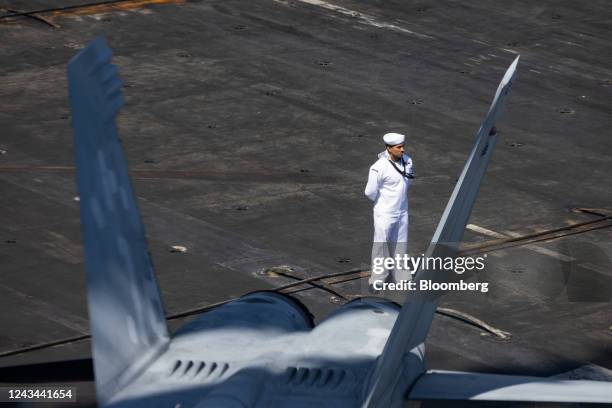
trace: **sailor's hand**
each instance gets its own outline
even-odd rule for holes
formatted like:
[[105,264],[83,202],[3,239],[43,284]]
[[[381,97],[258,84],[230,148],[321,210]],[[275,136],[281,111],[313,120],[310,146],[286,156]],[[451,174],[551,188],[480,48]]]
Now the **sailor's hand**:
[[494,126],[490,129],[489,136],[493,136],[497,134],[497,130],[495,126]]

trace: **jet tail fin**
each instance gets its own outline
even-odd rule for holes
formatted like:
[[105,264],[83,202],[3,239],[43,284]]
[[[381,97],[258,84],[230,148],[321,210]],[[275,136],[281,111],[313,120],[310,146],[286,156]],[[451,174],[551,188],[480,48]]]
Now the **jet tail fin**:
[[[422,345],[426,338],[438,304],[438,298],[425,294],[415,292],[409,294],[392,329],[390,336],[365,388],[363,406],[368,408],[390,406],[389,398],[393,398],[394,392],[412,384],[424,369]],[[514,80],[519,57],[517,57],[507,70],[497,89],[495,96],[487,114],[477,133],[475,144],[441,218],[425,257],[438,257],[453,256],[463,235],[496,143],[497,134],[493,129],[502,112],[506,97],[510,91]],[[417,288],[420,280],[429,280],[440,281],[440,271],[420,269],[415,276]],[[412,364],[412,373],[404,373],[405,359],[416,358],[422,362],[422,367],[417,368]]]
[[468,221],[497,140],[497,134],[493,129],[497,120],[501,117],[507,96],[511,90],[515,76],[519,57],[516,57],[507,70],[498,87],[491,106],[476,135],[476,142],[451,196],[431,242],[433,244],[452,244],[461,242]]
[[137,203],[128,173],[126,162],[118,135],[116,117],[124,103],[117,68],[111,63],[112,53],[102,38],[97,38],[68,63],[69,98],[71,108],[78,190],[80,198],[81,227],[86,260],[88,300],[97,395],[99,404],[103,405],[124,385],[166,347],[169,339],[163,306],[148,249]]

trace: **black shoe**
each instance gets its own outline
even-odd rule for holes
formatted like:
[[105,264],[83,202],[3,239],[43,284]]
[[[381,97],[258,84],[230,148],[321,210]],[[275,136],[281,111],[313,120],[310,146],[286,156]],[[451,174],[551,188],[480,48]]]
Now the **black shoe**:
[[368,286],[368,290],[369,294],[374,295],[381,295],[383,291],[375,289],[374,285],[370,284]]

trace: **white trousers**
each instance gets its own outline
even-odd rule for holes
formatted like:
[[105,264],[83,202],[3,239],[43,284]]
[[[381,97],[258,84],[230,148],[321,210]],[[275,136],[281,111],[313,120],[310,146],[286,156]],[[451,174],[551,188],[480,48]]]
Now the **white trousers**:
[[406,211],[395,214],[384,213],[374,211],[374,233],[372,253],[372,272],[368,283],[373,284],[375,280],[399,282],[401,280],[411,280],[411,273],[407,270],[395,267],[389,268],[382,265],[380,259],[393,258],[395,259],[398,255],[403,259],[404,254],[407,254],[408,230],[408,212]]

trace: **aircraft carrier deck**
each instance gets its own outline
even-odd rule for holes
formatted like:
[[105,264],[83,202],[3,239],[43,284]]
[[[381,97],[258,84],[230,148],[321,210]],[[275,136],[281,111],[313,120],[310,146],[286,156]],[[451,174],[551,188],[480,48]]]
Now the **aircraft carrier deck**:
[[[0,0],[0,310],[0,384],[62,383],[78,386],[78,406],[95,406],[89,346],[88,325],[84,269],[65,69],[70,58],[96,36],[106,36],[123,79],[126,104],[119,117],[119,127],[168,316],[176,315],[260,289],[271,289],[313,276],[368,268],[372,235],[371,203],[362,194],[370,165],[375,161],[384,132],[408,133],[407,150],[413,159],[417,177],[410,191],[410,254],[417,255],[426,249],[505,69],[519,53],[518,77],[498,128],[501,135],[464,238],[465,244],[488,253],[488,269],[478,279],[490,282],[490,292],[444,296],[441,306],[473,317],[510,335],[441,314],[435,318],[427,344],[429,368],[612,380],[612,137],[612,73],[610,48],[612,9],[607,1],[474,2],[444,1],[273,0],[229,1],[133,0],[85,6],[86,0]],[[366,294],[364,278],[356,272],[340,278],[317,281],[290,289],[319,319],[353,297]],[[176,317],[169,323],[175,328],[185,319]],[[54,347],[35,348],[67,338]],[[499,406],[531,406],[535,404],[495,404]],[[451,402],[423,406],[458,406]]]

